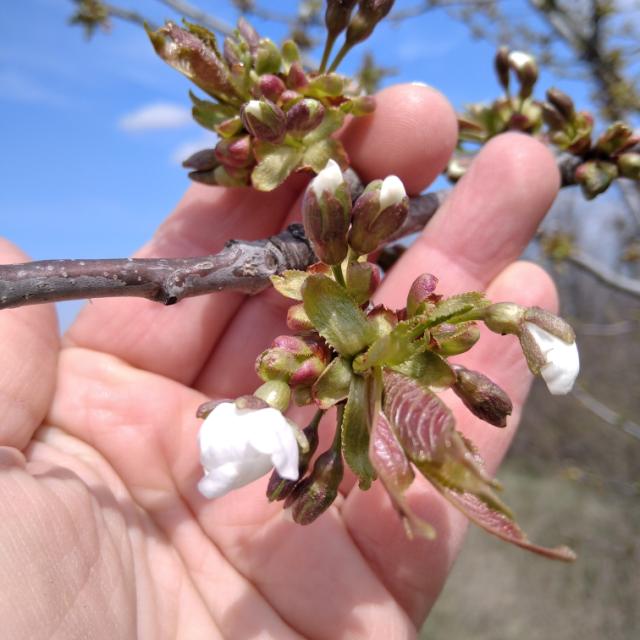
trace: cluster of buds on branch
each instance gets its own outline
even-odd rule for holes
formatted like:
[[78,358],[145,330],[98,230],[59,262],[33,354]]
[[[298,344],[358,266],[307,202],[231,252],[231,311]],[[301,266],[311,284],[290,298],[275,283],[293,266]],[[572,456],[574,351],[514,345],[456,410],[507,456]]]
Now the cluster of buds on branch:
[[[483,374],[449,362],[449,357],[469,351],[480,338],[479,321],[495,333],[517,335],[530,370],[543,377],[552,393],[569,393],[579,369],[574,332],[564,320],[542,309],[522,307],[513,303],[493,303],[478,291],[444,297],[437,293],[437,277],[426,273],[416,279],[409,289],[405,308],[393,310],[371,302],[381,276],[366,255],[385,242],[407,214],[407,198],[401,181],[394,176],[371,182],[352,204],[349,188],[337,164],[331,160],[307,188],[303,204],[305,231],[322,261],[303,271],[290,270],[272,278],[275,289],[293,301],[286,319],[292,334],[279,337],[256,360],[256,371],[264,383],[251,396],[204,407],[200,415],[208,414],[199,436],[205,473],[200,485],[205,496],[216,496],[253,480],[275,465],[267,490],[269,501],[281,500],[295,522],[308,525],[328,509],[337,496],[346,464],[357,477],[360,489],[367,490],[376,479],[381,480],[409,533],[434,538],[436,531],[410,509],[404,494],[418,472],[426,478],[448,501],[484,529],[512,543],[555,559],[570,560],[575,556],[565,547],[550,549],[531,544],[498,495],[500,485],[488,475],[474,445],[456,430],[453,414],[437,393],[451,388],[475,416],[497,427],[504,427],[513,408],[506,392]],[[332,445],[314,460],[322,416],[334,408],[336,424]],[[291,405],[315,407],[315,417],[303,431],[283,416]]]
[[[163,60],[186,76],[212,99],[202,99],[191,93],[193,118],[202,126],[217,133],[220,139],[215,148],[202,150],[186,160],[183,165],[192,170],[189,175],[193,180],[207,184],[227,186],[251,185],[258,190],[269,191],[279,186],[293,171],[310,169],[317,173],[332,159],[345,170],[350,162],[340,141],[330,136],[342,126],[346,115],[361,116],[371,113],[375,107],[374,98],[362,94],[361,89],[350,79],[334,72],[345,54],[356,44],[367,38],[393,5],[391,0],[361,0],[357,11],[352,18],[355,1],[328,1],[326,13],[327,39],[323,61],[318,71],[305,71],[296,43],[287,39],[280,48],[269,38],[261,37],[247,21],[241,18],[233,37],[226,37],[221,51],[214,34],[202,26],[186,22],[183,28],[171,22],[148,34],[157,53]],[[326,65],[336,38],[346,29],[345,42],[327,72]]]
[[[519,131],[540,137],[544,141],[556,147],[557,151],[569,154],[575,161],[570,163],[570,176],[563,176],[566,182],[580,185],[586,198],[591,199],[604,192],[617,177],[640,180],[640,138],[634,134],[630,126],[622,122],[614,122],[597,138],[593,138],[594,118],[589,112],[576,110],[572,99],[558,88],[550,88],[546,93],[546,101],[536,100],[532,95],[538,76],[537,63],[531,55],[501,47],[496,54],[495,67],[498,79],[506,95],[490,104],[472,104],[459,119],[460,131],[459,138],[461,146],[465,142],[484,143],[491,138],[506,131]],[[451,161],[448,168],[448,175],[453,181],[464,175],[468,159],[463,155]],[[512,74],[519,85],[517,93],[513,95],[511,89]]]

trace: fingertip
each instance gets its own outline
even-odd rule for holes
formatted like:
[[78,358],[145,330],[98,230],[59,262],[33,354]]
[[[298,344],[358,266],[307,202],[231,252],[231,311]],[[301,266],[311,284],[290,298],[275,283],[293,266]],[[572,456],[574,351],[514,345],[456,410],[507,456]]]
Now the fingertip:
[[430,184],[446,165],[455,147],[457,140],[457,120],[453,108],[441,93],[430,87],[417,84],[403,84],[386,88],[376,95],[376,111],[372,116],[354,119],[346,129],[342,137],[349,153],[352,165],[365,182],[395,174],[402,179],[408,193],[417,194]]
[[508,265],[492,282],[488,287],[487,294],[489,298],[496,301],[509,300],[526,307],[537,306],[544,308],[554,313],[558,313],[559,301],[556,285],[550,275],[541,267],[537,263],[521,260]]

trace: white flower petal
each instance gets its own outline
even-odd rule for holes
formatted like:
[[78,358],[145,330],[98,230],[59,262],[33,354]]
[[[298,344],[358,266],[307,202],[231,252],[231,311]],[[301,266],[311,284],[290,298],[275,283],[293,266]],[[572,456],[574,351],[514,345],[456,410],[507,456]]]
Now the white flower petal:
[[250,483],[264,475],[275,465],[279,472],[284,470],[283,477],[294,480],[298,479],[298,445],[293,428],[280,412],[272,408],[255,410],[238,409],[234,403],[226,402],[216,406],[203,423],[199,432],[200,458],[205,474],[198,486],[202,494],[209,498],[218,497],[232,490]]
[[380,189],[380,210],[382,211],[388,207],[400,203],[406,195],[406,191],[402,182],[396,175],[390,175],[384,179]]
[[514,68],[519,69],[532,62],[532,56],[524,52],[520,51],[512,51],[508,57],[509,61]]
[[311,182],[311,186],[317,198],[319,199],[324,191],[330,191],[332,194],[344,181],[343,175],[337,162],[332,159],[329,159],[326,165]]
[[576,342],[567,343],[538,326],[526,321],[525,326],[535,341],[546,361],[540,372],[550,392],[555,395],[564,395],[570,392],[579,372],[579,355]]

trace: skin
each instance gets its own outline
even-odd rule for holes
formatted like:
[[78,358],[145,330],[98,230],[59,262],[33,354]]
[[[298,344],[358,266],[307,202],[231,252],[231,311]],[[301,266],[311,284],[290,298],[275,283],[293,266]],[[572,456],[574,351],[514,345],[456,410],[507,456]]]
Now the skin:
[[[408,540],[380,484],[362,494],[348,477],[334,506],[310,527],[300,527],[282,518],[281,507],[264,500],[265,479],[212,502],[198,495],[197,406],[206,399],[251,393],[259,383],[253,371],[253,359],[276,335],[287,332],[283,317],[287,302],[271,291],[252,299],[229,292],[187,300],[169,309],[138,299],[97,300],[87,306],[65,337],[58,338],[53,308],[44,305],[1,312],[0,319],[3,366],[0,373],[0,614],[4,638],[291,638],[414,638],[443,585],[464,538],[465,519],[442,502],[424,481],[416,480],[409,493],[412,507],[439,530],[437,541]],[[552,158],[543,146],[524,136],[509,133],[487,144],[451,197],[379,288],[378,301],[401,308],[412,280],[426,270],[440,277],[440,294],[487,288],[489,298],[556,309],[556,294],[550,279],[534,264],[515,262],[554,198],[560,181]],[[366,180],[395,173],[415,195],[440,173],[456,141],[454,112],[441,95],[426,86],[403,85],[381,92],[375,115],[352,122],[342,134],[354,166]],[[274,193],[193,186],[139,255],[172,257],[216,252],[229,237],[258,238],[275,232],[299,214],[300,196],[308,177],[296,176]],[[492,472],[497,468],[513,435],[531,381],[516,339],[486,333],[474,350],[458,361],[483,371],[509,392],[516,408],[504,431],[474,419],[454,397],[448,398],[462,430],[477,443]],[[15,263],[28,259],[8,242],[1,242],[0,260]],[[323,439],[331,438],[331,426],[325,425]]]

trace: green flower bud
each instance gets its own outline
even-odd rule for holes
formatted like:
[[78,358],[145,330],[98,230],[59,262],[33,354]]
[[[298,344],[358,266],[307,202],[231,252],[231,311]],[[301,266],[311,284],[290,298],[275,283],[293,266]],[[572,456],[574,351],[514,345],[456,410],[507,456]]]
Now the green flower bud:
[[342,263],[348,252],[347,236],[351,206],[351,200],[348,186],[337,163],[333,160],[329,160],[326,167],[314,178],[307,188],[302,202],[302,216],[306,234],[316,254],[321,261],[329,265],[336,265]]
[[271,347],[263,352],[256,360],[256,370],[261,379],[266,381],[275,380],[281,380],[292,387],[312,385],[324,370],[330,359],[330,353],[324,342],[312,336],[298,337],[300,336],[279,336],[274,340]]
[[380,271],[377,265],[367,262],[354,262],[348,266],[346,274],[346,282],[348,291],[351,297],[360,305],[367,303],[381,282],[381,276]]
[[628,152],[619,156],[617,160],[617,165],[621,175],[634,180],[640,179],[640,153]]
[[542,112],[543,120],[551,130],[561,130],[566,126],[567,122],[561,112],[553,105],[546,102],[542,104]]
[[283,413],[288,409],[291,397],[291,390],[287,383],[279,380],[271,380],[266,382],[262,385],[254,392],[254,396],[262,400],[272,407]]
[[606,191],[618,174],[616,165],[610,162],[594,160],[585,162],[578,167],[575,172],[575,178],[577,183],[581,186],[583,193],[587,199],[593,199],[598,195]]
[[472,413],[481,419],[497,427],[506,427],[506,419],[512,412],[513,407],[508,395],[485,375],[476,371],[469,370],[459,365],[452,366],[456,376],[456,381],[452,387],[454,391]]
[[492,331],[503,335],[508,334],[512,334],[519,335],[522,323],[524,320],[525,308],[517,304],[513,303],[504,302],[491,305],[485,309],[483,319],[486,326]]
[[370,253],[376,249],[401,226],[407,216],[409,203],[403,184],[397,176],[389,176],[383,181],[375,181],[369,185],[354,204],[352,212],[352,224],[348,238],[349,246],[361,256]]
[[273,41],[268,38],[262,38],[259,42],[254,55],[254,67],[257,75],[279,73],[282,61],[280,51]]
[[286,117],[283,111],[275,104],[267,100],[251,100],[243,105],[241,109],[241,116],[244,126],[254,138],[275,144],[281,143],[284,138],[286,127]]
[[626,147],[633,134],[632,129],[626,124],[622,122],[615,122],[609,126],[597,140],[595,146],[597,150],[609,155],[619,152]]
[[478,326],[472,322],[469,323],[453,324],[442,323],[432,330],[431,337],[436,344],[432,347],[435,352],[446,357],[457,355],[464,353],[472,348],[480,338],[480,332]]

